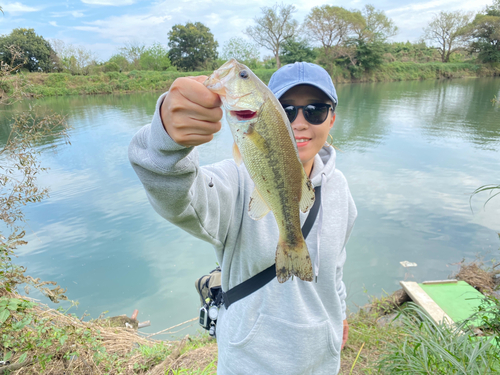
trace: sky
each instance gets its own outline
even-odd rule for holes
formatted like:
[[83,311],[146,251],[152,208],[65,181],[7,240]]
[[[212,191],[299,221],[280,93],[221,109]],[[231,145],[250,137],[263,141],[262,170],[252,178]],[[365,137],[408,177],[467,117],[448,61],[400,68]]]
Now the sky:
[[[93,51],[98,59],[105,61],[127,43],[136,43],[148,45],[158,42],[167,47],[168,41],[168,33],[173,25],[189,22],[200,22],[209,27],[219,44],[219,53],[223,45],[232,37],[239,37],[250,40],[243,32],[247,27],[255,24],[253,19],[261,14],[261,8],[275,3],[262,0],[153,0],[0,0],[4,13],[0,15],[0,35],[8,34],[15,28],[33,28],[37,34],[49,40],[55,39]],[[341,1],[309,0],[283,0],[284,4],[294,4],[298,11],[293,16],[301,24],[312,7],[326,4],[361,10],[367,4],[374,5],[376,9],[384,11],[394,22],[399,29],[398,34],[391,40],[417,42],[422,35],[423,29],[432,18],[441,11],[449,11],[462,10],[474,12],[482,11],[486,5],[492,4],[492,0],[423,0],[419,1],[399,0],[366,1],[362,0]],[[271,51],[261,49],[261,57],[272,55]]]

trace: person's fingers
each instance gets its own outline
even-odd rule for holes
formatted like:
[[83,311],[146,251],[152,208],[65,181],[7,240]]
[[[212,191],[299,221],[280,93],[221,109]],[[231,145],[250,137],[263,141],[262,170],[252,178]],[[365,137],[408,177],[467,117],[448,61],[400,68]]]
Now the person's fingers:
[[208,135],[217,133],[221,128],[221,122],[210,122],[195,120],[193,119],[187,123],[180,124],[176,126],[176,130],[180,133],[187,136],[192,135]]
[[213,134],[203,135],[195,134],[192,134],[188,135],[183,135],[175,142],[185,147],[198,146],[205,143],[210,142],[213,138]]
[[348,339],[349,326],[347,320],[344,320],[343,323],[343,332],[342,341],[341,350],[343,349]]
[[174,94],[178,93],[188,100],[205,108],[213,108],[220,107],[222,103],[218,94],[216,94],[211,91],[205,86],[203,84],[205,76],[200,76],[196,77],[182,77],[175,80],[168,92]]
[[198,76],[188,76],[187,78],[194,80],[198,82],[203,83],[208,79],[208,76],[202,75]]
[[206,108],[201,106],[191,101],[181,100],[173,100],[166,103],[166,110],[170,113],[170,117],[172,121],[180,120],[181,123],[187,119],[193,119],[202,121],[215,122],[219,122],[223,115],[222,107]]

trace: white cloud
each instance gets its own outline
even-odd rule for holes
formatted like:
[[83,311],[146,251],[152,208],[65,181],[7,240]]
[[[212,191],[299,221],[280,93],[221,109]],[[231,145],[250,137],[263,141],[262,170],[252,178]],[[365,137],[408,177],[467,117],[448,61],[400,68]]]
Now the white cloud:
[[76,11],[57,12],[52,12],[51,15],[53,17],[63,17],[72,16],[75,18],[80,18],[85,16],[85,14],[81,11],[74,10]]
[[115,6],[130,5],[134,3],[136,1],[132,0],[80,0],[84,3],[87,4],[96,5]]
[[413,42],[417,41],[423,35],[423,30],[433,18],[437,14],[442,11],[470,11],[477,12],[483,9],[485,5],[490,4],[491,0],[477,0],[473,2],[466,1],[446,0],[433,0],[430,1],[415,3],[385,10],[386,15],[391,18],[399,28],[399,34],[393,39],[403,41],[409,40]]
[[19,13],[34,12],[40,10],[37,8],[31,7],[23,4],[19,2],[14,2],[16,3],[7,3],[2,5],[2,8],[4,12],[13,13]]
[[146,16],[130,15],[125,15],[121,16],[114,16],[104,19],[86,23],[89,26],[77,26],[73,28],[77,30],[96,32],[104,38],[119,43],[129,42],[135,40],[140,40],[145,43],[156,41],[166,35],[171,25],[166,24],[172,17],[169,15],[150,15]]
[[49,24],[55,27],[59,27],[58,26],[56,21],[50,21]]

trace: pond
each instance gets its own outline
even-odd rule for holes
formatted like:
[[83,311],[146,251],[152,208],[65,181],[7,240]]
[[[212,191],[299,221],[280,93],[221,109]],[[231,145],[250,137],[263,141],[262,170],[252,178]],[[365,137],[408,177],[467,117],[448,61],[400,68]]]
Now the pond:
[[[347,247],[348,258],[344,270],[344,278],[348,291],[348,304],[351,311],[367,302],[369,296],[397,290],[402,279],[419,281],[444,279],[458,269],[456,263],[473,259],[478,255],[491,259],[499,256],[500,197],[483,206],[489,195],[481,194],[469,199],[474,189],[487,184],[499,184],[500,148],[500,108],[492,106],[491,98],[500,96],[500,78],[445,80],[338,85],[339,104],[335,126],[331,133],[337,148],[337,166],[346,176],[359,212],[355,227]],[[87,313],[94,318],[106,310],[108,316],[127,314],[138,308],[140,321],[150,320],[152,325],[144,332],[156,332],[198,316],[199,300],[194,287],[194,280],[214,268],[216,260],[211,246],[194,238],[167,222],[152,210],[142,186],[128,162],[127,147],[134,133],[151,119],[158,93],[51,98],[39,100],[35,103],[40,111],[52,110],[64,114],[72,127],[69,146],[58,138],[42,146],[41,161],[51,170],[40,175],[39,184],[50,189],[50,197],[39,203],[26,206],[28,244],[19,248],[17,262],[27,267],[30,275],[57,282],[68,291],[68,298],[79,301],[79,306],[70,310],[80,316]],[[222,130],[210,144],[200,147],[200,160],[203,165],[231,157],[232,137],[225,123]],[[12,114],[28,104],[24,103],[15,107],[0,109],[0,142],[5,142]],[[185,330],[174,333],[173,338],[200,330],[195,322]],[[400,261],[415,262],[417,267],[404,268]]]

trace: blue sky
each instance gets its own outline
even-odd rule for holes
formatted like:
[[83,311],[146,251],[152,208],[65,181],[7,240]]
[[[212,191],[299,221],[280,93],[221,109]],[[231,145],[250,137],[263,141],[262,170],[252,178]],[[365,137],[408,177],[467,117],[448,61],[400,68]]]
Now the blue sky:
[[[168,42],[168,32],[174,24],[183,24],[187,22],[202,22],[211,29],[220,47],[232,36],[246,37],[243,32],[247,26],[254,24],[252,19],[260,14],[260,8],[275,3],[262,0],[242,0],[238,1],[208,0],[45,0],[0,0],[0,4],[5,14],[0,14],[0,34],[7,34],[17,27],[34,28],[36,33],[47,39],[56,39],[92,50],[99,59],[106,60],[126,43],[139,43],[148,45],[158,42],[166,46]],[[422,30],[435,14],[441,11],[463,10],[477,12],[493,2],[490,0],[441,0],[419,1],[397,0],[371,1],[355,0],[347,1],[303,0],[284,0],[285,4],[295,4],[297,11],[294,18],[301,23],[312,7],[325,4],[341,6],[350,9],[362,9],[365,4],[371,4],[383,11],[395,22],[400,32],[392,39],[398,41],[416,41],[422,36]],[[271,55],[271,51],[262,50],[261,56]]]

